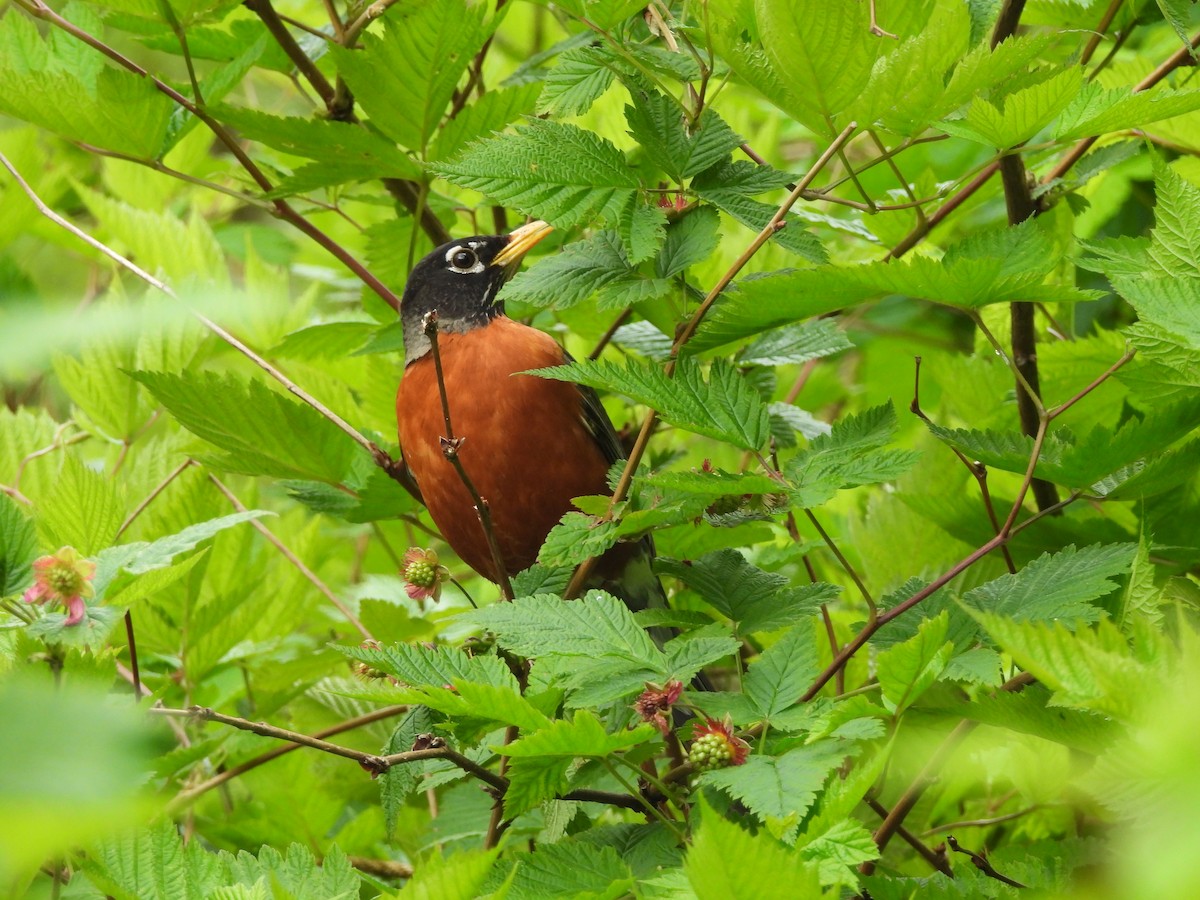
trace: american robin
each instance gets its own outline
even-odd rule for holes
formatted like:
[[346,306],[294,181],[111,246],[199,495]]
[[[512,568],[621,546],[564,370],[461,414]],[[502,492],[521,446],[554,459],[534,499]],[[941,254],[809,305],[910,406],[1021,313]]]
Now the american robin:
[[[501,559],[509,576],[532,566],[549,531],[572,508],[572,497],[608,493],[606,473],[625,453],[594,389],[519,373],[571,362],[569,354],[549,335],[508,318],[497,294],[529,250],[553,229],[537,220],[505,235],[467,237],[440,246],[413,267],[403,295],[400,312],[404,334],[405,370],[397,397],[398,431],[404,459],[440,532],[464,563],[494,582],[499,576],[471,496],[440,445],[446,428],[430,337],[426,333],[427,315],[436,312],[438,348],[453,431],[462,442],[457,455],[479,495],[488,502]],[[601,558],[587,587],[600,587],[621,598],[633,610],[666,605],[662,588],[650,567],[653,549],[649,539],[616,545]]]

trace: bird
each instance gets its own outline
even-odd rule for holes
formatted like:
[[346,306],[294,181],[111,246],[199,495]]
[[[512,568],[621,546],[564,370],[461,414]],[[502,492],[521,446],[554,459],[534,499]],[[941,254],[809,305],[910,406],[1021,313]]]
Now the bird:
[[[626,455],[611,421],[593,388],[523,373],[574,361],[553,336],[507,317],[499,292],[531,249],[554,229],[539,219],[506,234],[470,236],[438,246],[412,268],[401,299],[400,311],[405,351],[404,370],[396,398],[398,433],[403,459],[439,532],[461,560],[482,576],[496,583],[500,575],[470,492],[444,451],[443,438],[449,438],[428,322],[434,316],[445,398],[461,465],[479,496],[487,503],[504,572],[511,577],[534,564],[546,536],[580,496],[609,493],[606,474]],[[619,543],[602,555],[585,587],[607,590],[634,611],[667,605],[664,590],[652,569],[653,545],[650,537]]]

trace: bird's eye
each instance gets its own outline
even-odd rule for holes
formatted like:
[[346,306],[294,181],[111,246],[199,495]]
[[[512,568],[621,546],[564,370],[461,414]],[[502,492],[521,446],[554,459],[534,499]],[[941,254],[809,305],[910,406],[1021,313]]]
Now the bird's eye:
[[455,249],[449,254],[447,262],[452,270],[461,273],[468,273],[476,270],[479,262],[478,258],[475,252],[466,248],[460,247]]

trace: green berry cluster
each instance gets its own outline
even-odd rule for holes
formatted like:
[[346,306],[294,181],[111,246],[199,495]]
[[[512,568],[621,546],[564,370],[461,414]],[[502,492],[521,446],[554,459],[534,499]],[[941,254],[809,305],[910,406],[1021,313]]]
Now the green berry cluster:
[[425,588],[432,588],[436,581],[436,574],[434,566],[425,561],[418,561],[407,564],[404,575],[405,580],[412,584]]
[[709,733],[695,739],[689,751],[689,760],[697,771],[708,771],[727,767],[734,761],[733,750],[728,740],[718,734]]

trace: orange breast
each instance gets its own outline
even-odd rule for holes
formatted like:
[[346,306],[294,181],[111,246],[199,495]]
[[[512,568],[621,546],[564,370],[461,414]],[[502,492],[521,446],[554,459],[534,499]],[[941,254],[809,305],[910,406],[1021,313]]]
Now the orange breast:
[[[563,351],[550,336],[501,316],[487,325],[464,333],[442,333],[438,339],[455,437],[464,438],[459,457],[480,495],[488,501],[500,550],[509,575],[531,566],[547,533],[571,507],[572,497],[606,492],[607,462],[584,424],[582,396],[574,385],[515,373],[564,363]],[[399,437],[406,462],[418,482],[433,520],[456,553],[477,572],[495,581],[497,574],[471,499],[452,464],[444,458],[439,442],[445,428],[434,363],[430,354],[407,367],[397,397]]]

